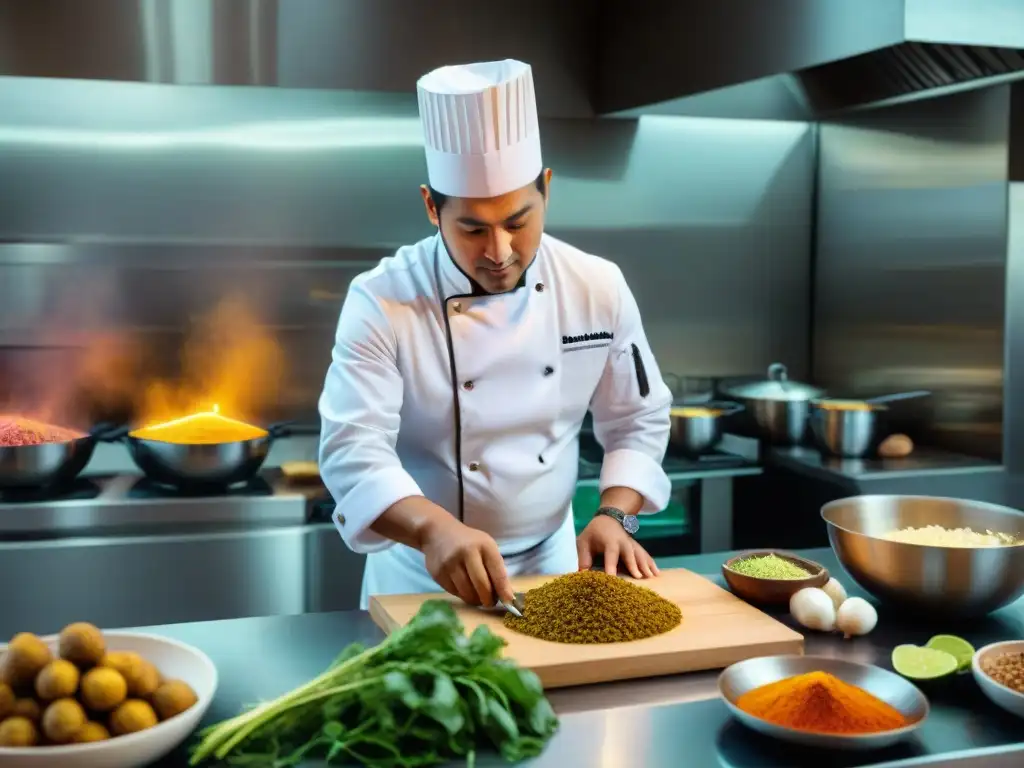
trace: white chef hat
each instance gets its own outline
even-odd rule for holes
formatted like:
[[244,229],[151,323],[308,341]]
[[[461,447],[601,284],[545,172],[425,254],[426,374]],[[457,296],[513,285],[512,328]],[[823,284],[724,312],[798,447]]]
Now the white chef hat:
[[445,66],[424,75],[417,83],[420,117],[424,132],[428,177],[431,187],[443,194],[457,197],[484,198],[502,195],[524,186],[535,180],[542,170],[540,137],[531,66],[522,62],[506,58],[501,61]]

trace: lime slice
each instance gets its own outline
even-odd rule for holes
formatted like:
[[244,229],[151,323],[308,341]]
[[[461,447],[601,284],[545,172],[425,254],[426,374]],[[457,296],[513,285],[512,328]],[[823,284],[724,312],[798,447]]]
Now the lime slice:
[[924,647],[931,649],[945,652],[955,657],[958,663],[958,671],[964,671],[970,667],[976,649],[967,641],[961,637],[950,635],[938,635],[931,638]]
[[945,651],[911,645],[899,645],[893,649],[891,659],[893,667],[897,672],[907,678],[915,680],[930,680],[940,678],[955,673],[958,668],[958,661],[956,657]]

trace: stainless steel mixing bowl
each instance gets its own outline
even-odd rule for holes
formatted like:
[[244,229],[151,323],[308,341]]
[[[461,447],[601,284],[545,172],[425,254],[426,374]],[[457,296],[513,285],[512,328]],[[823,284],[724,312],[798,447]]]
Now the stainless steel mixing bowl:
[[891,541],[881,537],[887,533],[908,527],[941,526],[948,529],[969,528],[977,532],[994,531],[1024,539],[1024,513],[1004,506],[959,499],[922,496],[870,495],[841,499],[825,505],[821,511],[833,550],[844,569],[865,590],[881,601],[928,614],[955,617],[975,617],[984,615],[1009,604],[1024,594],[1024,545],[976,548],[928,546]]

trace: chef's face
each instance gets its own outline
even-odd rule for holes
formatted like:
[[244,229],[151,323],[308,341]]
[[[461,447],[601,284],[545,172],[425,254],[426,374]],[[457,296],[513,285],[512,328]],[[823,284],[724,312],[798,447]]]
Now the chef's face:
[[535,257],[543,230],[552,170],[546,169],[541,176],[542,183],[534,182],[507,194],[491,198],[468,198],[446,197],[439,208],[426,186],[421,188],[428,216],[433,225],[438,226],[446,247],[458,267],[489,293],[501,293],[513,289]]

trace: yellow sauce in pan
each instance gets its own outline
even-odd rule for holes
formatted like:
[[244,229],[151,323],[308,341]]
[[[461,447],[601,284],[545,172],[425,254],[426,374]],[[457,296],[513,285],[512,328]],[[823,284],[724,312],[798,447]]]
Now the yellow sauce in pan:
[[869,411],[874,410],[879,407],[862,401],[850,400],[827,400],[817,403],[818,407],[825,410],[848,411]]
[[221,415],[215,411],[192,414],[185,417],[132,431],[130,435],[134,438],[180,444],[215,444],[244,441],[267,437],[267,431],[259,427]]
[[686,406],[684,407],[675,407],[670,409],[670,415],[676,417],[690,418],[705,417],[713,417],[721,415],[721,411],[713,408]]

